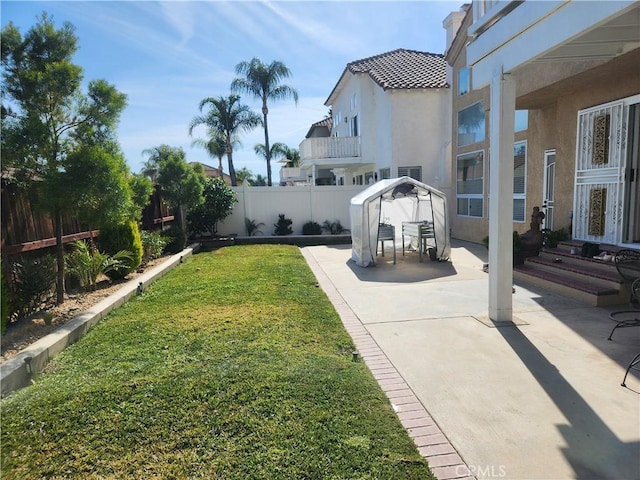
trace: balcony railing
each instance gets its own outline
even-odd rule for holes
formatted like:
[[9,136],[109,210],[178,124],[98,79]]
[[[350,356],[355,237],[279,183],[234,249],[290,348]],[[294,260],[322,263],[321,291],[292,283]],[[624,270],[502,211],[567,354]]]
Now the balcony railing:
[[281,180],[294,179],[301,179],[301,169],[298,167],[282,167],[280,170],[280,176]]
[[300,145],[300,154],[301,160],[340,158],[356,158],[361,156],[360,149],[360,137],[313,137],[303,140]]

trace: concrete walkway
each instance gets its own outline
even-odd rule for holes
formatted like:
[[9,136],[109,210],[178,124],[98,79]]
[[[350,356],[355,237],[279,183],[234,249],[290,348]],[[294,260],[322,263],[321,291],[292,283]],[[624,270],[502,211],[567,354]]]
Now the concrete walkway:
[[640,377],[633,371],[628,375],[626,388],[620,385],[629,361],[640,351],[640,328],[617,329],[612,341],[606,340],[613,325],[607,315],[616,308],[591,307],[527,285],[516,285],[513,300],[515,326],[495,326],[487,318],[488,280],[481,267],[486,260],[486,249],[480,245],[454,241],[451,262],[418,262],[418,254],[398,255],[398,264],[392,265],[392,257],[379,258],[376,267],[360,268],[351,261],[351,246],[316,246],[303,248],[303,254],[341,316],[358,349],[394,405],[401,420],[439,478],[574,479],[640,479]]

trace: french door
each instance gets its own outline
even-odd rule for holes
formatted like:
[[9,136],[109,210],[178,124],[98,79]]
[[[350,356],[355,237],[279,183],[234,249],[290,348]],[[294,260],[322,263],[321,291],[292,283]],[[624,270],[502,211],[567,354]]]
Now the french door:
[[635,237],[637,221],[637,208],[632,208],[629,202],[638,199],[637,181],[627,181],[625,173],[628,168],[628,143],[631,138],[629,134],[630,114],[638,109],[632,106],[640,101],[640,95],[630,98],[578,111],[574,206],[573,238],[596,243],[622,244],[629,240],[623,239],[623,232],[627,231],[627,237]]

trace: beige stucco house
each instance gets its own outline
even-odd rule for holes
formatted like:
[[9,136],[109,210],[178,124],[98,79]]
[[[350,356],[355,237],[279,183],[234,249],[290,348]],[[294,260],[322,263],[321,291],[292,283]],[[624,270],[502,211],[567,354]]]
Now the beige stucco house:
[[566,228],[576,240],[640,249],[640,35],[640,1],[595,2],[572,1],[560,2],[474,0],[445,21],[456,34],[447,50],[446,59],[453,69],[452,162],[451,174],[455,180],[452,220],[452,236],[478,242],[487,234],[491,239],[489,250],[490,275],[489,314],[493,320],[510,320],[512,273],[509,253],[512,249],[511,232],[528,230],[532,208],[539,205],[547,213],[544,226],[554,229]]
[[[623,150],[624,144],[636,137],[623,138],[637,122],[632,121],[638,110],[640,87],[640,49],[635,48],[610,60],[599,58],[564,61],[560,58],[544,62],[533,62],[512,75],[516,84],[516,111],[514,119],[513,229],[522,233],[529,228],[529,217],[534,206],[540,206],[547,215],[542,226],[552,229],[565,228],[575,239],[612,244],[640,244],[640,223],[637,205],[640,201],[637,181],[620,169],[624,167],[638,171],[637,157],[621,158],[625,153],[631,155],[631,143]],[[472,70],[467,61],[468,30],[474,19],[472,4],[451,15],[463,17],[461,27],[445,57],[453,68],[452,177],[457,180],[454,187],[456,206],[451,220],[455,237],[478,242],[489,233],[488,213],[489,191],[489,128],[490,88],[471,89]],[[617,157],[600,164],[585,165],[585,151],[594,148],[595,121],[603,115],[608,125],[609,154]],[[608,183],[606,207],[600,216],[605,220],[600,233],[592,226],[589,234],[589,218],[590,189],[605,189]],[[614,214],[618,209],[623,212],[620,224],[614,223]],[[611,177],[594,180],[602,174]],[[614,148],[616,142],[621,142],[620,148]],[[616,171],[602,173],[605,168]]]
[[381,179],[407,175],[438,188],[448,187],[450,183],[446,166],[451,126],[449,121],[451,105],[450,90],[447,78],[447,65],[442,55],[403,49],[399,49],[351,62],[345,68],[325,103],[331,110],[331,122],[317,122],[300,145],[300,169],[314,185],[364,185]]

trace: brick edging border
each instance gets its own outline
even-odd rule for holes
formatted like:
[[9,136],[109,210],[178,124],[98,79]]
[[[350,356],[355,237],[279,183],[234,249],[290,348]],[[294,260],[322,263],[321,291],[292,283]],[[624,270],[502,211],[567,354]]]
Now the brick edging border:
[[[33,375],[41,372],[50,359],[70,345],[77,341],[88,332],[90,328],[116,308],[122,305],[133,296],[138,294],[140,288],[145,289],[156,280],[182,262],[184,258],[190,256],[199,250],[199,244],[193,244],[181,252],[176,254],[138,277],[127,282],[116,292],[59,327],[51,333],[40,339],[21,351],[16,355],[0,365],[0,397],[4,398],[8,394],[30,384]],[[26,364],[30,357],[29,366]]]
[[416,445],[419,453],[428,461],[432,473],[440,480],[471,480],[475,478],[469,468],[397,370],[341,295],[307,248],[301,248],[300,251],[317,279],[320,286],[334,306],[345,328],[354,342],[356,349],[388,398],[400,421]]

